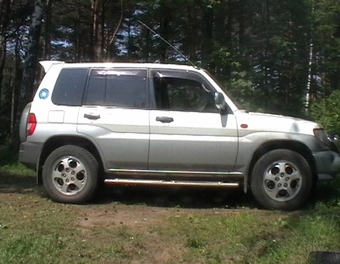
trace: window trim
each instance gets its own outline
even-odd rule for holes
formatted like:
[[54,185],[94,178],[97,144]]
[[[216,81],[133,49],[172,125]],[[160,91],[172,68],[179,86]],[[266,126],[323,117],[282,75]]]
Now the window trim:
[[[162,69],[150,69],[150,109],[153,110],[168,111],[185,112],[189,112],[191,111],[180,110],[162,109],[158,109],[156,105],[156,93],[154,83],[153,81],[154,77],[157,77],[157,74],[161,73],[163,75],[162,77],[174,78],[185,79],[195,81],[203,84],[210,92],[215,93],[216,89],[212,86],[204,76],[199,73],[195,72],[182,70]],[[191,112],[200,113],[214,113],[212,112],[203,112],[193,111]]]

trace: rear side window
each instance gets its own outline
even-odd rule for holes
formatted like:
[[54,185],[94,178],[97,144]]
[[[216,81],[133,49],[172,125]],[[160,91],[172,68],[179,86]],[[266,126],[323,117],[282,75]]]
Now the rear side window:
[[115,107],[144,109],[146,106],[146,84],[147,70],[114,69],[92,69],[90,74],[87,91],[86,102],[87,105],[93,105]]
[[82,105],[82,98],[87,76],[88,68],[66,68],[61,70],[61,71],[56,82],[52,96],[52,102],[57,105],[80,106]]

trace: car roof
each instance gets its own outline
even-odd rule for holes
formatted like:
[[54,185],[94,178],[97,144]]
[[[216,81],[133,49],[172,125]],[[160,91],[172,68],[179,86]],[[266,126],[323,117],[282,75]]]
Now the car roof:
[[153,69],[151,68],[160,69],[166,69],[189,70],[199,70],[199,68],[187,65],[173,64],[151,63],[134,63],[118,62],[120,63],[112,62],[96,62],[74,63],[68,63],[61,61],[40,61],[40,64],[44,67],[45,73],[49,70],[52,65],[58,64],[62,64],[62,68],[86,68],[93,67],[122,68],[148,68]]

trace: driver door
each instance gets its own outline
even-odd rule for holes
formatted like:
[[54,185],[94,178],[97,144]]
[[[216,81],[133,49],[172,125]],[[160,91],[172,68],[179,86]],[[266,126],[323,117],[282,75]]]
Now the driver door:
[[232,113],[221,114],[215,105],[214,96],[215,91],[205,79],[200,74],[196,73],[174,71],[154,70],[151,75],[152,79],[154,106],[150,113],[150,148],[148,168],[150,170],[185,171],[220,171],[225,172],[232,171],[234,167],[237,155],[238,148],[237,125],[235,117]]

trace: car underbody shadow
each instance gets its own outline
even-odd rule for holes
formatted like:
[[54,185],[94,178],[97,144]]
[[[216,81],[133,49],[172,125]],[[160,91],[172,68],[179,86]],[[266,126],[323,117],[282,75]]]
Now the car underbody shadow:
[[245,194],[242,189],[230,189],[214,187],[187,187],[153,186],[128,186],[116,185],[114,186],[105,186],[98,196],[95,202],[98,203],[103,203],[118,202],[126,204],[144,204],[152,206],[167,207],[200,208],[253,208],[258,206],[254,200],[251,194]]

